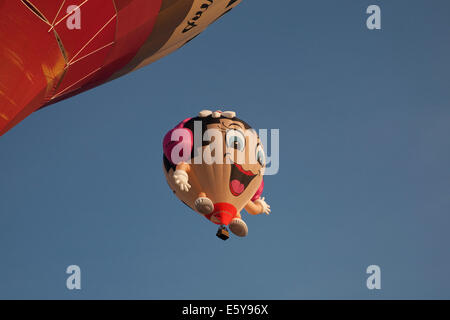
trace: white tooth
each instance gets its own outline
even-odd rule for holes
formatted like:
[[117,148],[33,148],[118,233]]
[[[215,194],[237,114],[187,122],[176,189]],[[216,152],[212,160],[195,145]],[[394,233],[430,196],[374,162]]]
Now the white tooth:
[[212,111],[208,110],[203,110],[199,112],[198,116],[204,118],[202,117],[207,117],[212,114]]
[[229,119],[236,117],[236,113],[233,111],[226,111],[222,113],[222,117],[223,116],[227,118],[231,118]]

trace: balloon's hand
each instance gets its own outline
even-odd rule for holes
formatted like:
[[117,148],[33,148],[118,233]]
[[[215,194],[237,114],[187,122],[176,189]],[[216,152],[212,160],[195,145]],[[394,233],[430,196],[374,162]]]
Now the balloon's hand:
[[185,171],[181,170],[176,170],[173,175],[173,177],[175,181],[175,183],[180,189],[182,191],[188,192],[191,187],[191,186],[188,182],[188,175]]
[[265,201],[265,197],[263,197],[254,201],[255,204],[259,204],[262,208],[262,212],[260,213],[266,213],[264,214],[269,215],[271,212],[270,205],[268,205]]

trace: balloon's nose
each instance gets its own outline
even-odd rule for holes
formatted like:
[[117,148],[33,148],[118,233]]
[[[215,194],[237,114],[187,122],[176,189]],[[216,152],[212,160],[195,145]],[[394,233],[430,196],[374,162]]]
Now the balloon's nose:
[[237,214],[237,210],[233,205],[228,203],[222,202],[223,203],[218,203],[214,204],[214,209],[212,213],[206,216],[211,221],[216,224],[228,226],[231,221]]

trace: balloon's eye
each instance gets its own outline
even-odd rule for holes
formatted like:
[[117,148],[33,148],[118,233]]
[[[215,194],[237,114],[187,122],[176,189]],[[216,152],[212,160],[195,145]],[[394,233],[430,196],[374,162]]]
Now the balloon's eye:
[[258,145],[257,149],[256,150],[256,159],[261,166],[264,166],[266,160],[264,151],[261,145]]
[[241,132],[237,130],[228,130],[226,134],[226,140],[227,146],[235,149],[241,151],[243,151],[245,147],[245,138],[242,132]]

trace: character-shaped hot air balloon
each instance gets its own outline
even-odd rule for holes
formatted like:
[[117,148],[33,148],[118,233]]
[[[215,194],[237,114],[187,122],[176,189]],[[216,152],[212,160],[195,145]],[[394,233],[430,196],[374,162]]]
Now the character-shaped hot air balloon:
[[260,140],[256,132],[244,121],[237,118],[235,112],[229,111],[216,111],[202,110],[197,117],[185,119],[165,135],[163,142],[163,154],[164,171],[168,184],[176,196],[189,207],[215,224],[219,225],[218,237],[225,240],[229,237],[227,226],[236,236],[243,237],[248,234],[248,229],[240,213],[242,209],[253,215],[270,213],[270,207],[261,196],[264,186],[263,177],[265,166],[265,154]]

